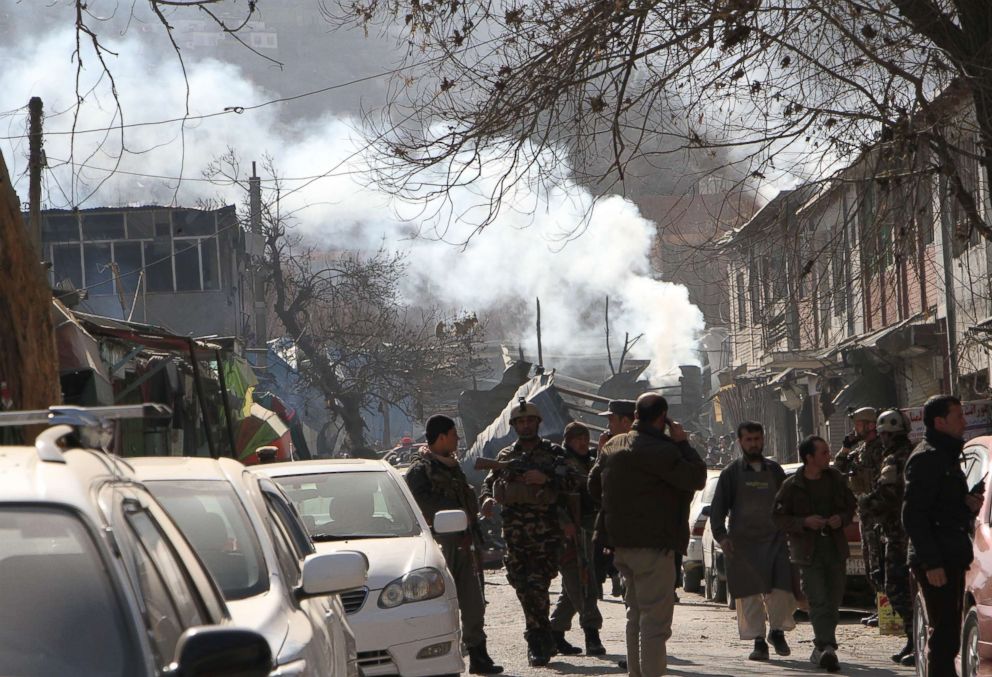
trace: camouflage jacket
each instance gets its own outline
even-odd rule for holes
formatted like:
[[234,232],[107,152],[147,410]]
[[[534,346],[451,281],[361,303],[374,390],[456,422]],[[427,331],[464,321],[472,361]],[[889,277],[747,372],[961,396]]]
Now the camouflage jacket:
[[483,482],[482,496],[494,498],[505,507],[513,508],[526,505],[539,510],[554,510],[560,505],[559,498],[562,494],[578,490],[580,479],[568,466],[565,461],[565,452],[562,447],[542,438],[537,447],[528,451],[518,442],[500,451],[495,460],[502,462],[518,460],[523,464],[539,470],[547,476],[547,482],[540,486],[524,484],[520,473],[508,468],[492,470]]
[[[459,465],[450,466],[438,460],[428,453],[423,453],[416,456],[405,475],[405,479],[415,499],[428,522],[433,525],[434,516],[439,511],[460,509],[465,511],[470,525],[469,532],[475,535],[478,518],[479,504],[476,494]],[[460,534],[438,536],[438,541],[461,538]]]
[[904,469],[907,461],[914,448],[906,435],[900,435],[892,440],[890,446],[886,448],[879,475],[872,490],[860,497],[859,504],[862,514],[872,522],[880,525],[886,537],[893,540],[905,540],[905,533],[902,526],[901,512],[905,485]]
[[582,456],[566,448],[565,452],[564,461],[571,471],[578,483],[574,492],[569,493],[570,500],[578,500],[578,511],[581,518],[581,526],[585,529],[592,529],[598,512],[598,505],[592,498],[588,491],[587,480],[589,473],[597,457],[592,453]]
[[860,442],[850,453],[840,452],[835,459],[834,467],[848,477],[849,485],[854,494],[859,497],[871,491],[880,472],[883,454],[883,445],[879,436],[870,442]]

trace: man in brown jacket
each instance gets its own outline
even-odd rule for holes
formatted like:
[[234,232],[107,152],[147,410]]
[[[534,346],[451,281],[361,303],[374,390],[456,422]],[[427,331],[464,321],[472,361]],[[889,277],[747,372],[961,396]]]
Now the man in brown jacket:
[[671,635],[671,625],[674,611],[675,553],[685,551],[689,540],[688,511],[685,495],[703,488],[706,480],[706,464],[688,443],[686,432],[679,424],[667,418],[668,406],[664,396],[646,393],[637,400],[635,424],[631,432],[615,436],[604,446],[589,476],[589,488],[592,498],[600,502],[606,515],[606,527],[615,550],[615,562],[625,581],[627,613],[626,637],[628,672],[632,677],[657,677],[667,672],[666,642]]
[[844,527],[851,523],[856,509],[856,500],[843,475],[830,465],[830,451],[825,439],[812,435],[799,444],[799,456],[805,465],[783,483],[775,499],[773,512],[776,523],[788,536],[791,561],[800,567],[802,587],[810,605],[810,619],[814,632],[814,648],[810,661],[832,672],[839,670],[835,632],[846,584],[846,561],[850,554]]

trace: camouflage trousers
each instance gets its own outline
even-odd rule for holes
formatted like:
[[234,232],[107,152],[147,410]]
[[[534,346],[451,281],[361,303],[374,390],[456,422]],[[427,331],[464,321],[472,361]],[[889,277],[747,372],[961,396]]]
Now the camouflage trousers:
[[885,570],[885,561],[884,545],[880,530],[874,522],[867,518],[859,510],[859,517],[861,530],[862,550],[862,555],[865,567],[865,574],[870,586],[875,593],[882,592],[884,588]]
[[[575,542],[565,542],[560,561],[560,571],[562,578],[562,589],[551,616],[552,630],[564,632],[570,630],[574,616],[578,611],[580,626],[584,629],[602,629],[603,620],[598,605],[599,591],[593,564],[593,533],[591,529],[580,529]],[[581,546],[582,552],[576,552],[576,545]]]
[[549,589],[551,582],[558,574],[560,552],[562,547],[562,539],[556,511],[537,511],[529,506],[522,510],[514,510],[507,506],[503,511],[503,537],[507,545],[504,561],[508,581],[515,591],[524,613],[527,631],[531,634],[550,633],[550,602]]
[[913,609],[910,582],[910,572],[907,562],[907,544],[905,539],[886,539],[885,548],[885,593],[894,611],[899,614],[903,621],[904,629],[908,638],[912,636]]

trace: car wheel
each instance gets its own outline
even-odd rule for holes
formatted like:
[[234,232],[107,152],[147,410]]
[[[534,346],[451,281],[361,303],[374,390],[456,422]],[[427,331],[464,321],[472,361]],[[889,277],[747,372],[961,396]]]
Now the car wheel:
[[728,599],[727,583],[725,579],[720,579],[718,575],[714,574],[715,581],[713,602],[722,603],[726,603]]
[[918,592],[914,599],[913,614],[913,628],[915,648],[917,657],[915,671],[916,677],[927,677],[927,663],[926,659],[928,638],[928,622],[924,600],[921,592]]
[[703,567],[697,567],[684,573],[683,582],[683,590],[687,593],[699,593],[702,586]]
[[962,633],[962,648],[961,652],[962,668],[962,677],[977,677],[979,673],[980,658],[979,653],[979,628],[977,611],[973,606],[966,615]]
[[727,608],[731,610],[736,610],[736,598],[731,595],[728,590],[727,595]]

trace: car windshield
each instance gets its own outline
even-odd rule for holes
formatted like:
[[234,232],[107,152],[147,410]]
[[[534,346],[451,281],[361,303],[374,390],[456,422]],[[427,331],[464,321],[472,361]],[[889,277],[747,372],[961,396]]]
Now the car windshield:
[[257,595],[269,589],[268,574],[256,534],[243,507],[234,490],[227,481],[158,480],[146,482],[147,486],[177,524],[217,582],[227,600],[238,600]]
[[88,531],[76,515],[57,509],[3,506],[0,510],[0,675],[59,675],[108,676],[135,675],[142,671],[136,649],[136,639],[112,585],[112,579]]
[[367,472],[346,472],[288,476],[275,478],[296,505],[314,541],[412,536],[420,534],[420,527],[405,496],[388,473],[379,471]]

